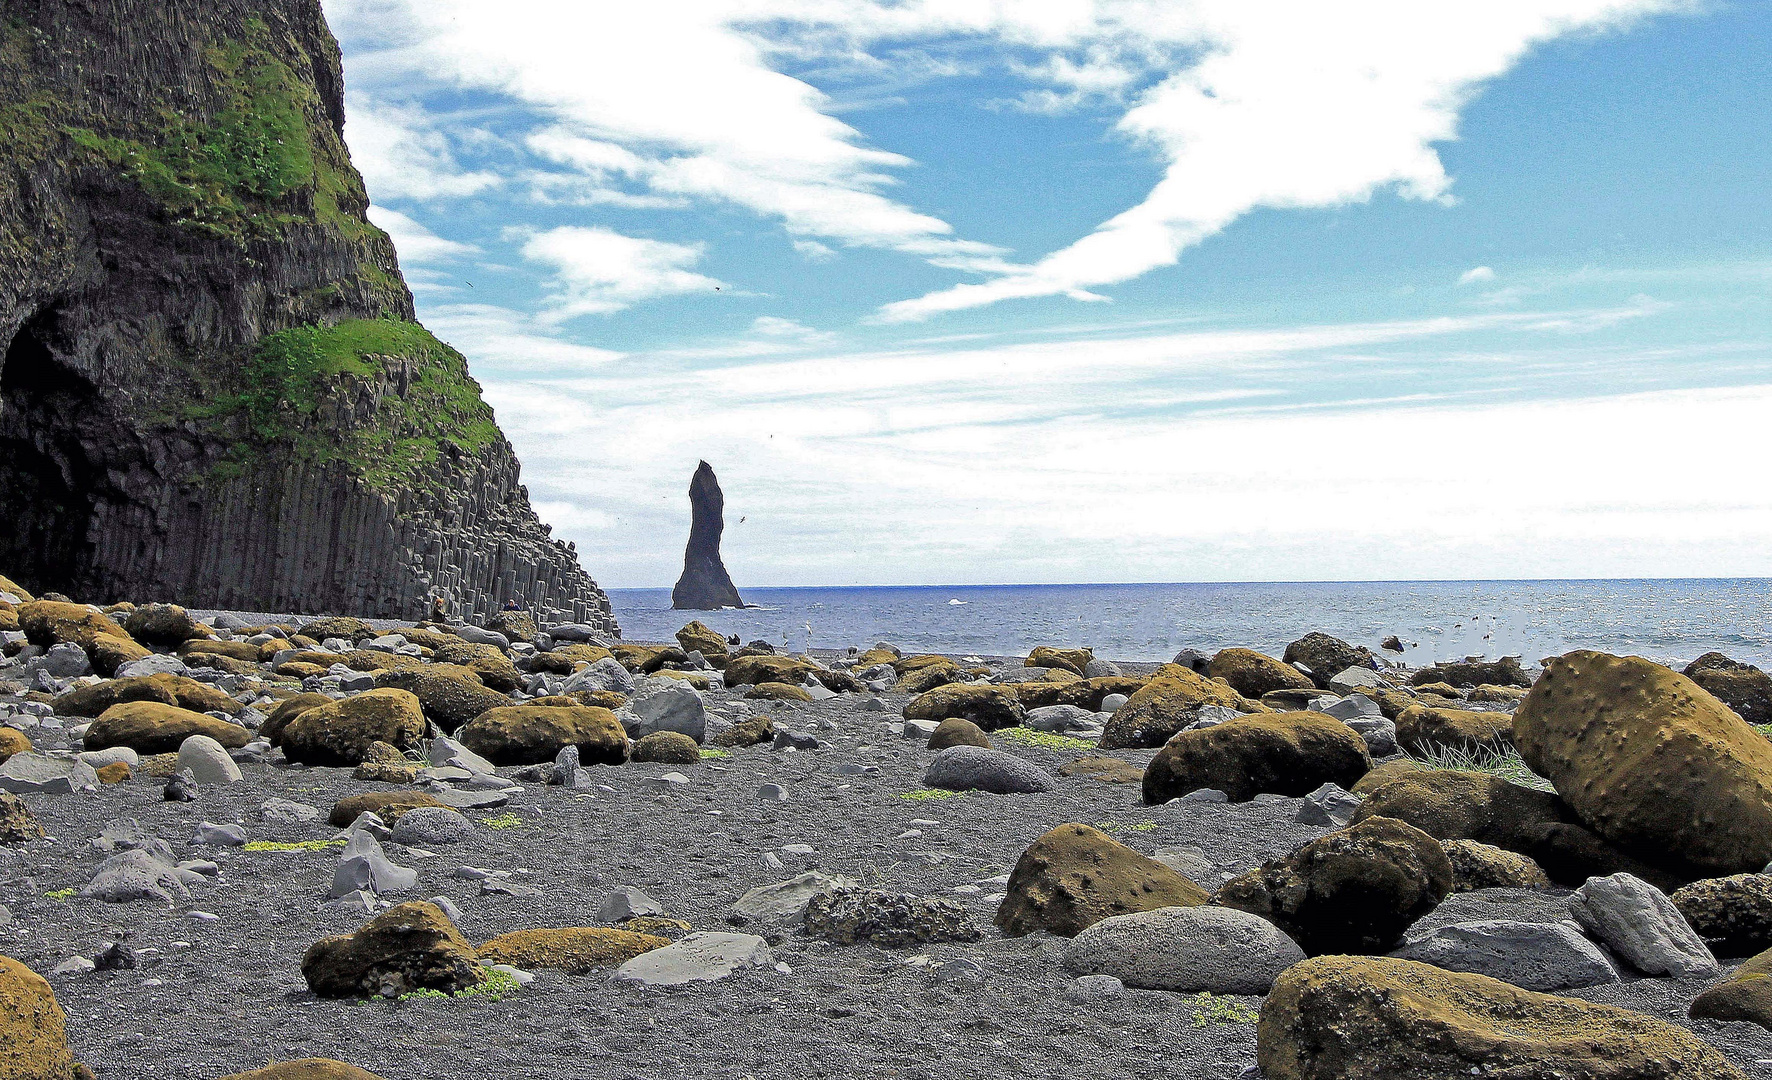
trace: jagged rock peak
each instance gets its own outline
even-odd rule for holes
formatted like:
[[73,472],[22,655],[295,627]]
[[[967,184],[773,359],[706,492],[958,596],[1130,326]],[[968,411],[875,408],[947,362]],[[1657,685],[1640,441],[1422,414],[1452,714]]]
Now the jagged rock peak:
[[606,596],[533,513],[515,457],[461,356],[419,326],[389,238],[366,220],[368,198],[344,144],[343,69],[317,0],[0,0],[0,394],[0,499],[10,523],[0,534],[0,569],[33,590],[54,589],[90,600],[175,600],[189,605],[421,618],[433,590],[470,617],[517,597],[541,613],[614,628]]
[[673,609],[711,610],[727,607],[742,607],[743,603],[721,559],[720,545],[724,527],[724,497],[713,469],[706,461],[701,461],[689,487],[692,515],[691,531],[685,554],[684,570],[672,593]]

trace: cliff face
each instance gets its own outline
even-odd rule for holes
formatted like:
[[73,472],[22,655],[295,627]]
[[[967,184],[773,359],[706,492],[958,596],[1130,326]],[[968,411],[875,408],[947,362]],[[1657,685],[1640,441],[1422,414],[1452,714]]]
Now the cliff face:
[[314,0],[0,0],[0,502],[0,568],[31,590],[56,589],[87,600],[176,600],[191,605],[421,617],[429,592],[440,589],[463,615],[487,612],[515,595],[537,610],[613,629],[607,598],[533,513],[512,452],[460,356],[419,327],[389,239],[366,220],[367,197],[342,141],[343,89],[338,49]]
[[723,532],[723,493],[710,464],[701,461],[689,488],[692,511],[691,533],[686,549],[684,570],[672,593],[673,609],[716,610],[723,607],[742,607],[743,603],[722,561],[719,550]]

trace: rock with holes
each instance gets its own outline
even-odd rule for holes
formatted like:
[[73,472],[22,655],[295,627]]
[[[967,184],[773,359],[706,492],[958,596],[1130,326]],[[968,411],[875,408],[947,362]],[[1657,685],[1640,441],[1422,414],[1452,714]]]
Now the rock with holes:
[[394,907],[367,922],[354,934],[321,939],[307,950],[300,967],[310,989],[321,997],[397,997],[423,988],[453,994],[480,983],[485,976],[475,950],[438,906],[427,902],[407,902]]

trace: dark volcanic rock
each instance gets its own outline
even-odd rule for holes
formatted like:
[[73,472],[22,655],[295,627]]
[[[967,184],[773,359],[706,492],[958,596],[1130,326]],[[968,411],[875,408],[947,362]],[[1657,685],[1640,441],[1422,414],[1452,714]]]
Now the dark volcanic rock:
[[684,570],[672,593],[673,609],[714,610],[724,607],[742,607],[743,603],[722,562],[719,549],[724,527],[723,515],[724,503],[723,495],[713,470],[706,461],[701,461],[694,475],[689,490],[692,509],[691,531],[685,554]]
[[420,617],[435,590],[463,617],[491,612],[518,595],[533,609],[614,630],[606,597],[532,511],[514,455],[460,355],[419,326],[389,238],[366,220],[367,197],[341,137],[345,118],[339,53],[316,0],[208,0],[197,6],[126,0],[87,4],[7,2],[0,6],[0,116],[6,116],[0,198],[0,497],[11,517],[0,535],[0,564],[30,591],[59,590],[89,601],[174,599],[193,606]]

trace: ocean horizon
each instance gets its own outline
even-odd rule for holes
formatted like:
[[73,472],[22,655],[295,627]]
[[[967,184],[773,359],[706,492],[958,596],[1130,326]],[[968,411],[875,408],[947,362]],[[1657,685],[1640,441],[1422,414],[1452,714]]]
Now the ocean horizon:
[[1391,657],[1416,665],[1469,656],[1521,655],[1527,663],[1582,647],[1682,664],[1710,650],[1760,665],[1772,664],[1772,578],[1656,578],[1288,582],[1102,583],[1015,585],[911,585],[768,587],[741,589],[747,608],[697,612],[671,610],[669,588],[608,589],[624,638],[639,641],[669,641],[683,624],[696,617],[719,632],[788,649],[866,647],[883,640],[904,649],[1019,656],[1042,644],[1092,647],[1103,658],[1162,662],[1181,650],[1246,646],[1277,654],[1308,631],[1319,630],[1377,650],[1384,638],[1396,634],[1407,648]]

